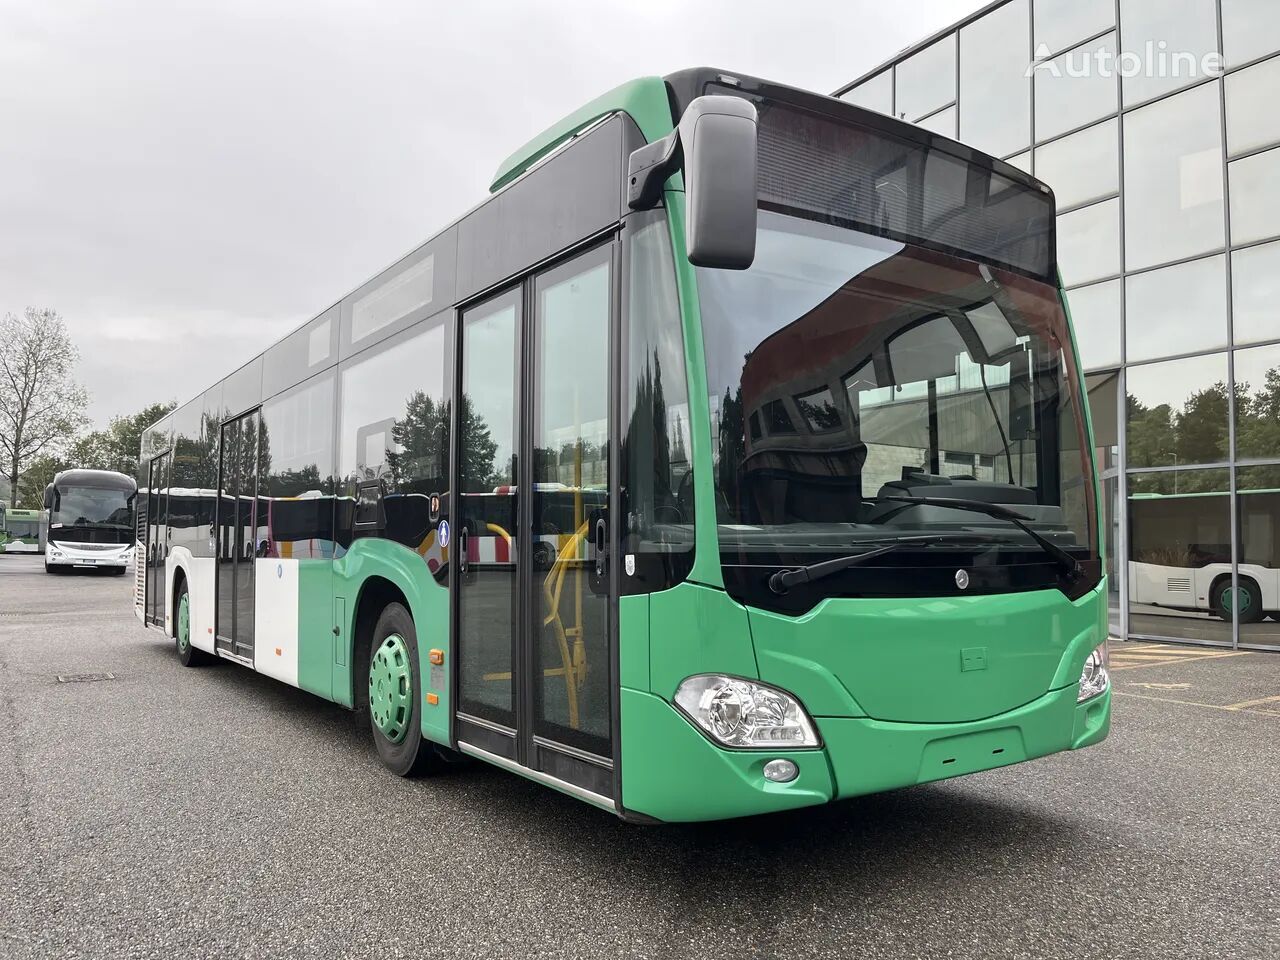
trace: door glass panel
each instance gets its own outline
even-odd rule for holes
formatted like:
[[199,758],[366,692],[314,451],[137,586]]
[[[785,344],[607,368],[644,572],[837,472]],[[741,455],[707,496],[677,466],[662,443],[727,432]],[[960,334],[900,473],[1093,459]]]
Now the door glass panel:
[[532,589],[532,631],[533,733],[599,754],[609,754],[610,708],[607,579],[598,575],[593,537],[599,523],[605,525],[608,486],[609,336],[611,295],[610,250],[606,246],[536,279],[537,312],[534,323],[531,524],[537,550]]
[[459,421],[459,512],[456,537],[465,532],[465,541],[455,545],[465,553],[466,569],[459,582],[460,712],[514,726],[513,653],[518,620],[516,451],[517,447],[516,388],[519,381],[518,327],[520,318],[518,290],[471,310],[463,316],[461,402]]
[[166,529],[167,521],[167,496],[169,456],[163,455],[153,460],[150,468],[147,510],[148,514],[148,524],[146,552],[147,574],[147,615],[154,620],[161,621],[164,614],[164,592],[167,545]]
[[247,656],[252,649],[254,634],[254,566],[257,526],[256,522],[258,413],[256,411],[240,419],[240,428],[237,505],[236,610],[236,631],[235,638],[239,654]]
[[237,507],[236,494],[239,484],[238,472],[239,454],[239,421],[231,421],[221,427],[221,486],[218,513],[219,539],[217,597],[217,633],[220,638],[234,639],[235,633],[234,611],[236,591],[234,558],[235,554]]

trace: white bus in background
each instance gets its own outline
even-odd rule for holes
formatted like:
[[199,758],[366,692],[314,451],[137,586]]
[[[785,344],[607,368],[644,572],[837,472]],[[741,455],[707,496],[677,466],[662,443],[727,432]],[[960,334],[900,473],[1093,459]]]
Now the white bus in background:
[[45,563],[46,572],[56,572],[70,568],[103,568],[122,575],[131,561],[136,532],[135,525],[136,482],[133,478],[113,471],[74,469],[59,472],[45,491],[44,502],[49,517]]
[[[1129,566],[1130,602],[1172,610],[1206,612],[1230,621],[1235,608],[1241,623],[1256,623],[1267,617],[1280,620],[1280,490],[1241,491],[1238,496],[1241,555],[1238,571],[1238,592],[1233,594],[1229,492],[1204,492],[1181,494],[1138,494],[1130,499],[1131,559]],[[1206,500],[1221,498],[1219,508],[1206,507]]]

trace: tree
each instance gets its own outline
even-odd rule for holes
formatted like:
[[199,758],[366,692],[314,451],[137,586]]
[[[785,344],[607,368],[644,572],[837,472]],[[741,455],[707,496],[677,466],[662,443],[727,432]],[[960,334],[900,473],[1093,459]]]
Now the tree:
[[[404,416],[396,421],[392,430],[393,449],[387,451],[387,462],[394,483],[401,484],[412,481],[429,481],[438,485],[445,485],[449,451],[450,403],[446,400],[436,400],[419,389],[409,397]],[[497,442],[492,439],[490,428],[475,408],[469,396],[464,394],[461,408],[464,445],[461,455],[465,490],[471,492],[490,489],[503,480],[496,466]]]
[[87,420],[84,412],[88,394],[72,377],[78,353],[68,334],[62,317],[54,310],[28,307],[21,318],[8,313],[0,323],[0,451],[12,490],[16,491],[19,475],[27,464],[42,454],[52,455],[61,452]]
[[15,508],[36,510],[43,508],[43,496],[45,488],[51,483],[58,472],[69,468],[69,462],[61,457],[42,454],[28,462],[22,474],[15,496]]
[[107,429],[92,431],[77,439],[70,447],[66,458],[73,466],[91,469],[113,470],[131,475],[135,472],[138,461],[142,432],[174,409],[177,403],[169,401],[149,404],[136,414],[113,417]]

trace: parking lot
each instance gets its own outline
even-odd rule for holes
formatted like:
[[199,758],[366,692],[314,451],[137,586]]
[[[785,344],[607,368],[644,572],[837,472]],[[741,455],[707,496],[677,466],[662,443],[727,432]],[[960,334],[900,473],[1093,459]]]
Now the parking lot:
[[[144,631],[131,612],[131,577],[45,576],[38,557],[0,557],[0,957],[326,956],[675,957],[1280,957],[1280,805],[1280,655],[1135,643],[1113,648],[1116,716],[1111,738],[1100,747],[972,777],[774,817],[695,826],[636,827],[502,771],[471,765],[434,780],[401,781],[382,771],[359,720],[345,711],[230,664],[185,671],[157,631]],[[59,682],[83,674],[110,674],[112,679]]]

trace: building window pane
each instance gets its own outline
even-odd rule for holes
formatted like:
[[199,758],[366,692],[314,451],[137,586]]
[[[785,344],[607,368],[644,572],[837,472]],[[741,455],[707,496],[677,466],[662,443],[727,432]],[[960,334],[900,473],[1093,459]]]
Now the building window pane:
[[1237,474],[1237,514],[1241,540],[1238,549],[1240,592],[1236,599],[1240,618],[1240,640],[1242,644],[1280,645],[1280,635],[1273,624],[1265,625],[1260,622],[1262,614],[1271,613],[1273,620],[1277,619],[1276,611],[1280,611],[1280,592],[1276,589],[1280,580],[1280,466],[1260,466],[1240,469]]
[[1236,351],[1234,361],[1236,417],[1236,441],[1237,457],[1241,459],[1280,459],[1280,344]]
[[1127,371],[1127,453],[1129,468],[1159,467],[1226,461],[1228,452],[1227,356],[1223,353],[1131,367]]
[[1086,370],[1120,365],[1121,361],[1121,281],[1114,280],[1075,289],[1068,292],[1067,297],[1082,363]]
[[1280,89],[1280,56],[1226,77],[1226,96],[1228,151],[1232,156],[1280,143],[1280,114],[1275,105],[1276,92]]
[[1230,163],[1229,171],[1231,195],[1231,234],[1233,244],[1238,245],[1280,236],[1280,148]]
[[893,105],[892,70],[885,70],[845,93],[841,98],[856,105],[888,115],[893,115]]
[[1222,160],[1219,93],[1215,84],[1207,84],[1125,115],[1124,120],[1125,153],[1124,170],[1127,268],[1137,269],[1216,250],[1224,246]]
[[1032,172],[1032,151],[1029,150],[1016,156],[1010,157],[1007,162],[1013,166],[1029,174]]
[[925,119],[919,120],[918,125],[930,131],[952,139],[956,139],[956,107],[949,107]]
[[1280,243],[1271,243],[1238,251],[1233,254],[1233,322],[1234,340],[1236,344],[1280,339]]
[[1217,51],[1217,17],[1215,0],[1121,0],[1121,36],[1124,40],[1124,53],[1131,62],[1136,56],[1135,69],[1126,69],[1122,78],[1123,99],[1126,106],[1137,104],[1188,85],[1207,75],[1202,69],[1204,55]]
[[1229,605],[1223,617],[1214,610],[1217,589],[1230,580],[1232,547],[1229,473],[1225,468],[1129,475],[1129,519],[1130,541],[1129,574],[1130,634],[1231,642],[1231,614]]
[[1226,65],[1230,67],[1249,62],[1280,50],[1280,5],[1274,0],[1221,0],[1224,54]]
[[952,34],[898,64],[896,68],[896,110],[898,116],[913,121],[955,100],[956,60],[956,37]]
[[1097,69],[1095,57],[1101,52],[1113,59],[1115,52],[1115,34],[1110,35],[1038,65],[1035,78],[1036,140],[1043,141],[1116,113],[1118,109],[1118,85],[1114,70],[1105,75]]
[[1227,342],[1227,294],[1224,254],[1128,277],[1126,281],[1126,358],[1134,362],[1224,347]]
[[1054,189],[1059,210],[1119,193],[1118,121],[1113,119],[1040,147],[1037,176]]
[[1120,202],[1118,198],[1076,210],[1058,217],[1058,248],[1059,266],[1065,285],[1072,286],[1115,275],[1120,272]]
[[1115,0],[1035,0],[1034,23],[1036,51],[1037,57],[1043,57],[1066,49],[1115,25]]
[[1029,0],[1015,0],[975,21],[960,32],[960,140],[995,156],[1003,156],[1030,145],[1030,82],[1027,72],[1030,63]]

